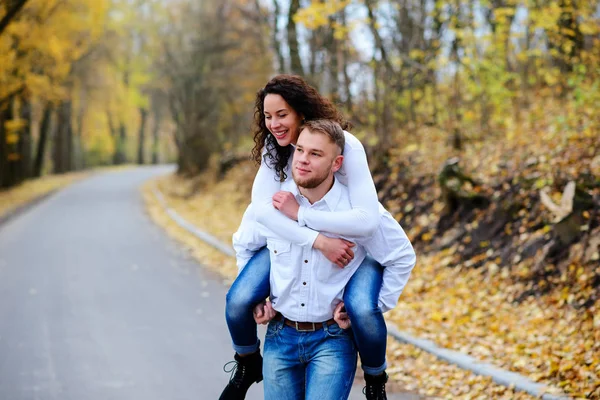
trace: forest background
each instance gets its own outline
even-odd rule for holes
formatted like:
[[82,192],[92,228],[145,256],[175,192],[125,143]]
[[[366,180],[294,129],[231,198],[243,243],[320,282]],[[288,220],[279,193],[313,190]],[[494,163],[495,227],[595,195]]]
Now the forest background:
[[[177,162],[179,176],[192,183],[184,196],[188,200],[203,186],[193,179],[208,169],[221,176],[247,160],[252,143],[251,130],[255,93],[277,72],[300,74],[336,103],[354,125],[352,130],[365,144],[381,201],[403,225],[425,262],[452,272],[424,268],[405,295],[435,298],[430,290],[456,291],[459,285],[441,281],[474,272],[488,285],[481,297],[463,293],[452,309],[402,309],[403,318],[432,326],[425,334],[449,347],[462,347],[483,358],[498,350],[487,333],[479,335],[482,342],[470,347],[450,335],[442,339],[436,331],[454,329],[466,338],[479,320],[497,321],[497,304],[487,304],[490,297],[510,306],[507,315],[525,303],[541,309],[522,337],[506,329],[508,322],[484,326],[515,348],[494,355],[503,365],[582,397],[600,398],[600,255],[600,1],[573,0],[301,0],[0,0],[0,191],[15,187],[29,179],[107,165]],[[237,187],[247,196],[252,172]],[[469,297],[488,308],[474,312]],[[556,333],[557,345],[543,345]]]

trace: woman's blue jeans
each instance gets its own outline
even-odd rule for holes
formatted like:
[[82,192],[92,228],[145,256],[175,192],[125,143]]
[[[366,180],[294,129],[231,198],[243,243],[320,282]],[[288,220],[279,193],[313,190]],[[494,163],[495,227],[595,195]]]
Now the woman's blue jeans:
[[[385,354],[386,350],[387,330],[382,312],[378,305],[379,292],[382,285],[383,267],[368,255],[345,287],[344,298],[345,306],[351,320],[353,333],[359,352],[364,372],[371,375],[377,375],[384,371],[386,366]],[[232,340],[234,350],[239,354],[245,354],[257,351],[260,345],[257,334],[257,326],[253,316],[253,308],[269,296],[270,255],[266,246],[255,254],[235,280],[226,296],[226,319]]]

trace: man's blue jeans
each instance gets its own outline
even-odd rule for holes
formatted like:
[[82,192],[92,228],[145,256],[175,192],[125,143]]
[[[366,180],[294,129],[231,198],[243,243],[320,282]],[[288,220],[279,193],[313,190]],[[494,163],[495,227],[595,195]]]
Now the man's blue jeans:
[[[378,306],[378,298],[382,281],[383,269],[380,264],[368,256],[360,266],[347,285],[344,294],[344,302],[352,323],[353,334],[360,354],[364,372],[373,375],[377,375],[385,370],[386,366],[385,354],[386,350],[387,330],[382,312]],[[232,340],[234,350],[239,354],[247,354],[258,350],[260,343],[257,336],[256,324],[253,318],[253,309],[255,305],[265,300],[269,294],[270,255],[266,247],[256,253],[244,268],[231,287],[226,297],[226,319]]]
[[347,399],[351,389],[356,369],[357,355],[353,340],[351,331],[341,329],[336,323],[313,332],[300,332],[293,328],[286,325],[281,321],[270,321],[265,338],[263,371],[264,379],[264,400],[302,400],[306,399],[337,400]]

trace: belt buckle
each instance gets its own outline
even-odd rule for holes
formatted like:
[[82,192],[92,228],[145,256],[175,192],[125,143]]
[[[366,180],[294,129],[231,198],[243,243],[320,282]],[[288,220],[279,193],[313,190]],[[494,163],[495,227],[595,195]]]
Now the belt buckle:
[[316,323],[311,323],[312,325],[312,329],[301,329],[299,326],[297,321],[295,321],[295,327],[297,331],[302,332],[312,332],[316,331],[315,324]]

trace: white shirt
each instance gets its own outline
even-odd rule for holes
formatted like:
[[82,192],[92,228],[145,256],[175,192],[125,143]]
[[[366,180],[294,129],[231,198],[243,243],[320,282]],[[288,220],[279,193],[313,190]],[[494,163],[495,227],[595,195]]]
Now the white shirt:
[[[256,220],[278,235],[287,237],[294,244],[312,246],[319,232],[329,232],[355,238],[366,238],[371,236],[375,231],[379,222],[378,199],[376,189],[369,168],[365,151],[361,141],[348,132],[344,131],[345,136],[344,161],[341,169],[334,174],[340,182],[348,187],[352,208],[333,212],[311,208],[301,205],[298,215],[298,223],[288,218],[272,206],[272,195],[281,190],[281,184],[275,174],[275,170],[265,163],[264,157],[253,184],[252,193],[252,202],[255,208]],[[288,182],[292,180],[290,166],[291,162],[288,162],[287,177]],[[263,149],[263,157],[267,150]]]
[[[242,269],[255,252],[266,244],[270,248],[271,258],[271,300],[275,309],[290,319],[303,322],[322,322],[332,317],[335,306],[342,300],[344,287],[365,257],[365,251],[385,267],[379,298],[379,305],[383,312],[394,308],[415,264],[416,259],[414,251],[405,233],[397,222],[383,207],[379,206],[379,225],[374,235],[370,239],[356,241],[355,258],[343,269],[330,262],[318,251],[309,246],[300,246],[293,243],[288,239],[277,235],[255,221],[252,204],[245,211],[240,227],[233,237],[233,243],[236,253],[238,268]],[[336,180],[331,190],[319,201],[311,205],[305,197],[299,194],[297,187],[293,181],[285,183],[281,189],[293,192],[298,202],[309,209],[330,212],[342,211],[350,208],[348,189]]]

